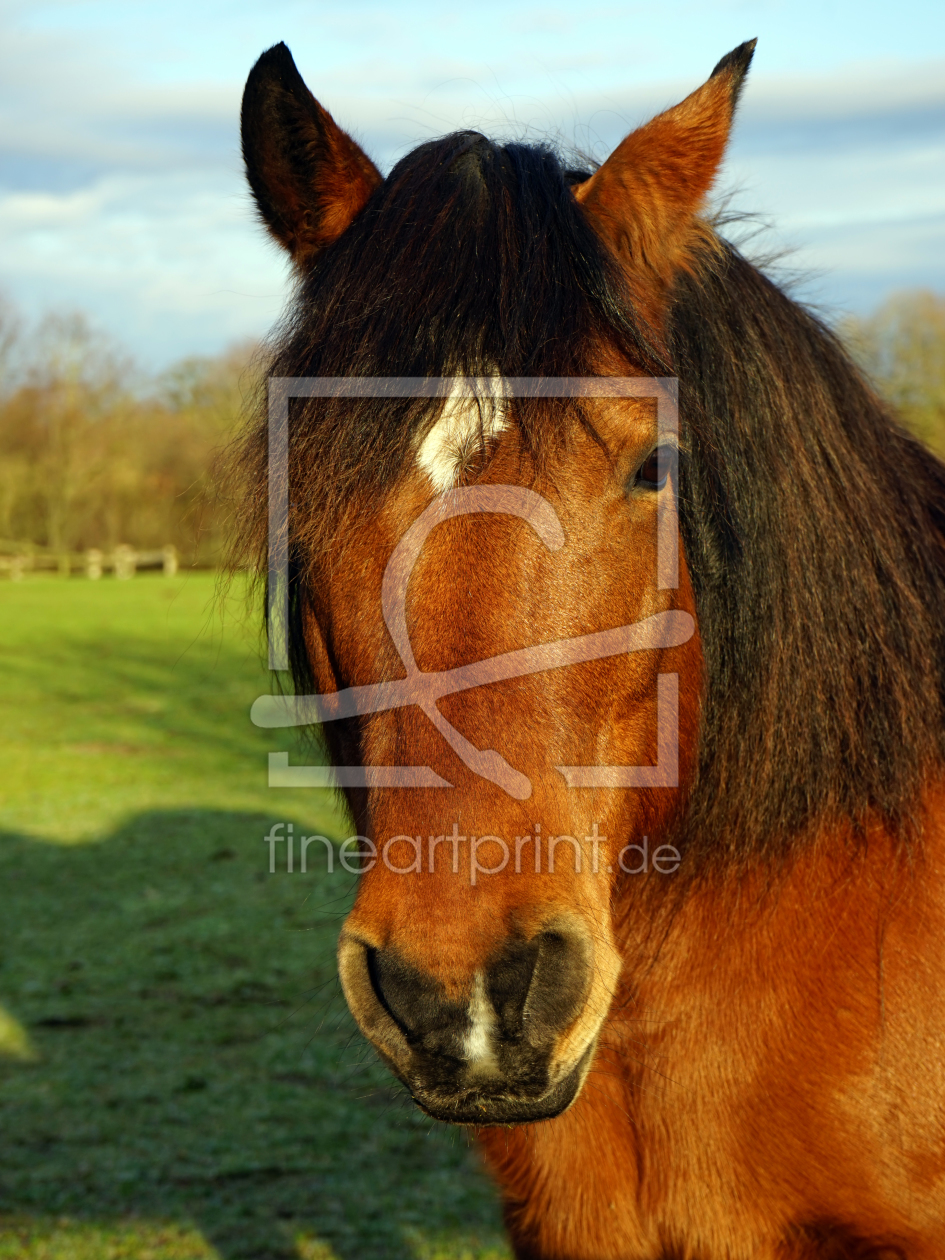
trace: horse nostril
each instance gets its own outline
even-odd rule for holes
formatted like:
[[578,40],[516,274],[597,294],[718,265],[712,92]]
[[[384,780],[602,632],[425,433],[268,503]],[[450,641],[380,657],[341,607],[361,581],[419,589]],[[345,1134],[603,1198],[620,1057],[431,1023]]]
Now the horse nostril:
[[546,930],[527,942],[516,942],[509,944],[487,973],[487,989],[503,1036],[510,1040],[520,1040],[524,1035],[534,1042],[554,1037],[575,1017],[585,1002],[591,983],[592,949],[588,936],[570,929]]
[[411,1043],[431,1052],[456,1056],[460,1051],[460,1037],[465,1015],[465,1004],[448,1000],[440,983],[427,974],[414,967],[393,949],[378,950],[369,948],[366,952],[367,969],[373,991],[383,1007]]
[[524,1033],[524,1011],[539,955],[541,938],[537,937],[528,942],[516,941],[507,946],[498,959],[488,969],[486,975],[486,990],[495,1012],[499,1028],[504,1038],[518,1041]]
[[369,948],[366,952],[368,974],[375,994],[387,1012],[405,1033],[410,1033],[417,1019],[416,996],[420,986],[420,975],[392,951]]

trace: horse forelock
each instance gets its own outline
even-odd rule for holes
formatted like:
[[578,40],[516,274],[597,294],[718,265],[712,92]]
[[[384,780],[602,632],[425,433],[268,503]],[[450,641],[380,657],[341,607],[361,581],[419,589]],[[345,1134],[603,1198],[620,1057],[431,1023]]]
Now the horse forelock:
[[[568,191],[574,177],[548,147],[494,144],[476,133],[462,132],[421,146],[397,165],[362,214],[310,270],[276,339],[273,376],[408,377],[581,376],[593,372],[591,346],[601,341],[616,342],[645,370],[659,371],[659,365],[620,286],[618,270]],[[341,405],[292,403],[292,459],[313,508],[304,518],[314,529],[333,528],[338,508],[355,498],[375,498],[393,486],[441,409],[429,400],[362,399]],[[549,439],[550,408],[519,406],[516,420],[535,456]]]
[[[868,387],[832,333],[727,245],[704,259],[696,275],[679,277],[667,320],[668,363],[633,305],[619,272],[569,192],[576,179],[548,147],[495,144],[467,131],[422,146],[398,164],[359,218],[310,270],[275,345],[273,376],[578,376],[595,374],[595,351],[609,344],[644,374],[679,376],[687,453],[681,473],[681,522],[706,659],[698,770],[690,791],[682,841],[705,869],[788,855],[824,821],[847,819],[860,826],[876,814],[908,836],[923,778],[942,759],[945,634],[945,469],[901,429]],[[443,404],[410,398],[294,402],[290,414],[291,535],[294,571],[291,656],[298,690],[312,688],[303,630],[310,556],[329,547],[350,505],[378,502],[418,458],[439,492],[456,472],[456,445],[476,436],[476,426],[443,419]],[[511,418],[535,464],[581,415],[578,406],[516,405]],[[261,551],[266,526],[258,504],[266,476],[264,414],[241,454],[250,489],[242,542]]]

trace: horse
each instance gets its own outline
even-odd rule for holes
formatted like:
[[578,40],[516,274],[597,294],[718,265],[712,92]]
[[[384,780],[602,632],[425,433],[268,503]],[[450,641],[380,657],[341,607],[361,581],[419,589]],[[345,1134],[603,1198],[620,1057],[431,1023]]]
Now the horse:
[[[700,88],[628,135],[602,164],[567,159],[547,144],[497,143],[468,130],[422,144],[384,175],[309,92],[284,44],[264,52],[248,77],[241,111],[245,171],[262,222],[293,262],[296,294],[274,342],[270,386],[286,396],[285,637],[298,723],[319,718],[358,837],[361,875],[338,951],[341,985],[356,1023],[423,1112],[472,1130],[501,1191],[513,1253],[522,1260],[791,1260],[945,1256],[945,467],[904,430],[831,330],[738,252],[707,209],[755,42],[727,54]],[[269,451],[264,403],[240,444],[239,554],[266,564]]]

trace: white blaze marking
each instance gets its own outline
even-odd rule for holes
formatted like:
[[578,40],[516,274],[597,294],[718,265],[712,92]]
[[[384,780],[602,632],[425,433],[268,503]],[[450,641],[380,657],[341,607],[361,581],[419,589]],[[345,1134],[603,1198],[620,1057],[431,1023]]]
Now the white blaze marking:
[[465,1037],[464,1054],[470,1068],[480,1072],[492,1073],[498,1071],[499,1067],[493,1049],[493,1041],[496,1025],[496,1015],[485,989],[483,974],[478,971],[474,977],[473,990],[468,1012],[471,1026]]
[[507,427],[502,398],[498,391],[499,377],[477,380],[480,397],[478,401],[472,394],[465,378],[459,378],[454,384],[443,405],[442,414],[421,443],[416,462],[427,475],[438,495],[452,488],[465,461],[478,445],[481,435],[486,439],[496,436]]

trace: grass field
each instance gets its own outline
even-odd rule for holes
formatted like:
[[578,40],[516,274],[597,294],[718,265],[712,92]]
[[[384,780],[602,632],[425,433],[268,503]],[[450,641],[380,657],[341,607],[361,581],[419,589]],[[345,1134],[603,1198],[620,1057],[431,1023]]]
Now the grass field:
[[277,732],[257,732],[248,721],[249,703],[270,684],[259,663],[259,639],[235,604],[221,623],[211,578],[185,578],[140,577],[131,582],[37,579],[0,586],[0,752],[0,1260],[205,1260],[209,1257],[317,1260],[507,1257],[495,1197],[461,1131],[432,1124],[404,1098],[353,1029],[335,978],[334,945],[353,892],[352,879],[315,858],[307,874],[268,873],[269,849],[261,839],[274,821],[294,821],[296,833],[348,834],[328,792],[269,790],[266,752],[289,749],[293,763],[305,756]]

